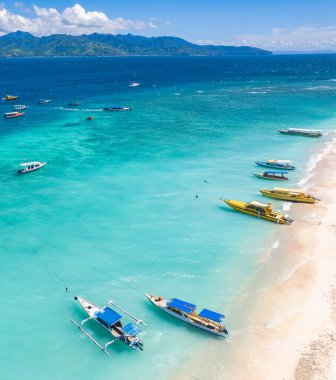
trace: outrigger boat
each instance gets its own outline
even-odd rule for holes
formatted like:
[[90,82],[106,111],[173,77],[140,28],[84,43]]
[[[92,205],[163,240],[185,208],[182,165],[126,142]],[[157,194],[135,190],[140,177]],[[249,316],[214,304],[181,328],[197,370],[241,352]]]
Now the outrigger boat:
[[2,98],[2,100],[9,101],[15,100],[19,98],[19,96],[7,95],[6,96]]
[[24,174],[29,172],[34,171],[43,167],[44,165],[45,167],[46,162],[29,162],[25,163],[21,163],[19,166],[18,173],[20,174]]
[[113,112],[118,111],[116,112],[121,111],[128,111],[133,109],[131,107],[127,107],[116,105],[112,105],[114,106],[105,107],[104,106],[103,111],[111,111]]
[[304,190],[299,189],[277,188],[276,187],[272,189],[274,190],[270,190],[264,189],[259,191],[264,195],[272,198],[279,199],[286,201],[305,203],[313,204],[317,201],[320,201],[320,199],[313,195],[311,195],[307,193],[306,194]]
[[[142,320],[136,318],[120,307],[116,305],[113,301],[107,301],[107,303],[102,309],[89,301],[81,297],[77,296],[73,298],[78,301],[84,310],[89,316],[78,324],[73,320],[71,320],[84,334],[104,352],[108,355],[107,347],[119,340],[134,350],[138,349],[143,350],[143,341],[135,337],[142,331],[137,324],[141,324],[147,326]],[[83,324],[90,320],[93,320],[112,335],[113,339],[109,341],[103,346],[96,341],[87,331],[83,329]],[[122,324],[121,319],[124,317],[118,313],[121,312],[137,322],[135,323],[132,322],[125,325]],[[119,310],[119,312],[112,309],[110,305]]]
[[21,116],[25,115],[24,114],[24,112],[12,111],[14,112],[8,112],[4,113],[4,118],[13,118]]
[[229,205],[229,206],[237,211],[271,221],[280,224],[290,224],[295,221],[286,214],[276,212],[272,210],[272,203],[265,204],[257,201],[253,201],[248,203],[240,201],[224,199],[220,199],[223,201]]
[[255,163],[260,166],[276,169],[290,170],[294,170],[296,168],[292,165],[292,161],[290,160],[268,160],[266,161],[256,161]]
[[196,305],[175,298],[167,300],[162,297],[149,294],[146,294],[146,296],[152,304],[168,314],[191,325],[199,328],[219,336],[224,337],[229,334],[224,325],[221,322],[225,316],[207,309],[203,309],[200,313],[195,313]]
[[15,111],[21,110],[29,108],[27,105],[14,105],[13,108]]
[[287,130],[279,129],[278,130],[281,134],[296,135],[304,136],[309,137],[319,137],[323,136],[322,131],[320,130],[307,129],[293,128],[288,128]]
[[289,178],[284,175],[288,173],[285,171],[266,171],[263,173],[252,173],[255,177],[271,180],[279,180],[283,181],[284,180],[289,180],[287,179]]

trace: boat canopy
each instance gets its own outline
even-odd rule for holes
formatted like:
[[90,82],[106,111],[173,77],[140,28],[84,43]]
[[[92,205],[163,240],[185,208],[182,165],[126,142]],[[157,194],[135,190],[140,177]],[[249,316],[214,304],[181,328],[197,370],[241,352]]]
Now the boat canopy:
[[260,207],[270,207],[271,205],[270,203],[266,204],[256,201],[253,201],[249,203],[249,204]]
[[167,306],[172,307],[184,312],[191,313],[196,309],[196,305],[192,304],[182,300],[176,299],[178,298],[172,298],[167,304]]
[[140,332],[141,332],[141,329],[134,323],[129,323],[122,328],[123,332],[134,337],[135,336]]
[[290,164],[293,162],[290,160],[277,160],[271,159],[273,160],[267,160],[268,163],[277,163],[286,164]]
[[302,189],[285,188],[274,187],[273,190],[274,191],[280,191],[294,193],[303,193],[306,191]]
[[115,324],[117,322],[122,318],[122,316],[113,310],[107,307],[105,307],[102,311],[97,313],[96,316],[96,317],[100,319],[108,325],[111,326]]
[[220,323],[223,318],[225,318],[225,316],[216,312],[214,312],[208,309],[203,309],[199,314],[200,317],[206,318],[216,322]]
[[288,172],[284,171],[266,171],[263,173],[270,174],[288,174]]

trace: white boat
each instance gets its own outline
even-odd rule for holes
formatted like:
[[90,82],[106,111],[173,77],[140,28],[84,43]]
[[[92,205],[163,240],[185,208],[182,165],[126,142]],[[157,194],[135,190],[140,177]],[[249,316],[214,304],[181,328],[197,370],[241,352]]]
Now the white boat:
[[282,129],[278,129],[279,132],[283,134],[293,135],[297,135],[309,137],[319,137],[323,136],[323,134],[321,130],[306,129],[298,128],[289,128],[286,130]]
[[29,172],[34,171],[43,167],[46,163],[47,162],[27,162],[25,163],[21,163],[19,166],[18,173],[20,174],[24,174]]
[[118,112],[119,111],[128,111],[133,109],[130,107],[126,107],[118,105],[111,105],[113,106],[104,107],[103,110],[104,111]]
[[49,99],[40,99],[38,102],[38,104],[47,104],[48,103],[52,101]]
[[131,82],[129,86],[130,87],[136,87],[140,86],[140,83],[138,82]]
[[13,108],[15,111],[21,110],[29,108],[27,105],[14,105]]
[[[138,349],[143,350],[143,341],[135,337],[142,331],[137,324],[141,324],[147,326],[142,320],[136,318],[120,307],[116,305],[113,301],[107,301],[107,304],[102,308],[81,297],[77,296],[73,298],[78,301],[89,317],[83,320],[79,324],[72,320],[71,320],[84,334],[104,352],[108,355],[110,354],[106,350],[108,346],[119,340],[134,350]],[[87,331],[83,329],[83,324],[90,320],[93,320],[100,326],[111,334],[113,339],[109,341],[103,346],[94,339]],[[137,322],[135,323],[132,322],[125,325],[122,324],[121,320],[123,317],[120,313],[121,312]],[[112,309],[110,305],[119,310],[118,312]]]
[[19,117],[24,115],[25,114],[24,112],[14,111],[12,112],[8,112],[4,113],[4,117],[5,119]]
[[209,332],[218,336],[224,337],[229,334],[225,326],[221,322],[225,315],[214,312],[208,309],[204,309],[199,313],[195,313],[196,305],[190,303],[176,298],[171,299],[167,300],[160,296],[156,296],[149,294],[145,294],[151,303],[166,313],[191,325],[201,329]]

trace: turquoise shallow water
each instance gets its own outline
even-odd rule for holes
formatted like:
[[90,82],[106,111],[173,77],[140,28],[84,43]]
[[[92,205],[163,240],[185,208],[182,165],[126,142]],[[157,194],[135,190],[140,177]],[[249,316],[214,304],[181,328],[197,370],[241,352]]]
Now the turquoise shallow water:
[[[238,214],[219,201],[220,196],[243,200],[262,199],[257,189],[271,184],[259,181],[249,174],[257,169],[253,160],[272,158],[293,159],[299,169],[290,175],[292,186],[305,175],[308,158],[321,141],[279,135],[275,129],[289,126],[333,129],[336,87],[335,56],[303,56],[297,57],[229,58],[134,58],[2,60],[1,92],[21,95],[20,102],[30,106],[23,118],[0,121],[1,154],[0,169],[1,192],[0,249],[1,298],[7,311],[1,317],[0,379],[86,379],[129,378],[148,379],[167,378],[204,345],[211,344],[215,338],[164,316],[144,299],[144,291],[185,300],[226,313],[226,308],[253,269],[271,234],[277,228],[286,228]],[[111,357],[106,357],[70,323],[70,319],[80,320],[86,317],[72,299],[77,293],[100,305],[109,297],[149,324],[142,334],[146,350],[135,354],[118,342],[110,348]],[[17,164],[25,160],[47,161],[47,167],[23,177],[16,174]],[[133,106],[132,112],[108,113],[99,111],[102,107],[115,103]],[[101,343],[108,337],[91,324],[90,330]],[[35,104],[40,97],[50,97],[53,101],[44,107]],[[235,315],[227,315],[227,327],[232,331],[235,327]],[[71,110],[66,105],[71,98],[81,102],[79,107]],[[134,72],[141,87],[128,88]],[[2,103],[0,107],[3,113],[11,109],[11,103]],[[84,120],[89,114],[96,118],[90,122]]]

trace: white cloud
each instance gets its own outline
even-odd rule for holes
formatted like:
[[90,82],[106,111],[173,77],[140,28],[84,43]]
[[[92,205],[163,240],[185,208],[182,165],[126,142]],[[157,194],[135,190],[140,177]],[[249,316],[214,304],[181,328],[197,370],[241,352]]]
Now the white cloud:
[[215,41],[199,40],[195,43],[202,44],[206,44],[210,43],[216,45],[253,46],[274,51],[283,51],[287,50],[300,51],[327,50],[336,50],[336,26],[332,26],[316,28],[307,26],[302,26],[294,29],[282,28],[273,28],[269,34],[246,34],[238,36],[237,39],[229,41]]
[[[112,19],[102,12],[94,11],[87,11],[79,4],[75,4],[74,6],[66,8],[61,12],[54,8],[41,8],[35,5],[34,7],[35,17],[29,18],[10,12],[4,8],[0,10],[0,35],[18,30],[29,32],[35,35],[40,36],[48,35],[56,33],[63,33],[75,35],[93,33],[93,32],[104,33],[116,33],[120,31],[132,29],[139,29],[156,28],[155,24],[151,22],[147,23],[142,21],[137,21],[126,19],[119,17]],[[20,8],[23,4],[18,2],[15,7]]]
[[305,26],[301,26],[295,29],[277,28],[273,29],[270,34],[260,35],[243,35],[239,37],[235,44],[251,45],[263,48],[280,51],[283,50],[296,50],[300,51],[317,50],[336,50],[336,26],[319,27],[321,28]]
[[269,35],[246,35],[240,36],[240,40],[246,44],[250,44],[252,43],[256,46],[276,50],[332,50],[336,50],[336,26],[322,27],[318,28],[306,26],[302,26],[295,29],[275,28],[272,31]]

